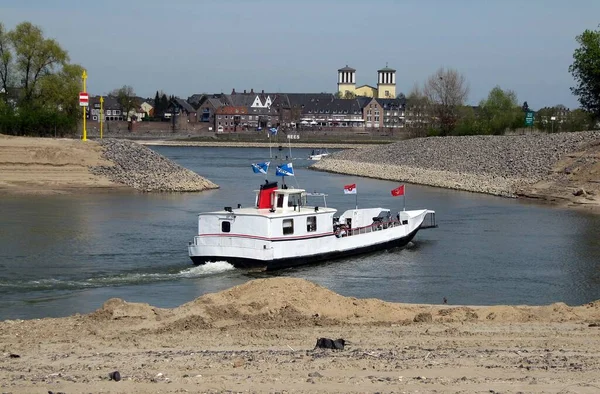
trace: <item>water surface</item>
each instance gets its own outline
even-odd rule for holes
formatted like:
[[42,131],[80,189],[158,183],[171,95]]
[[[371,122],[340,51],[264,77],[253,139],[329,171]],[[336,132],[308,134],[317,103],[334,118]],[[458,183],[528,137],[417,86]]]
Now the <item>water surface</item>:
[[[219,190],[184,194],[106,193],[48,196],[0,196],[0,319],[50,317],[92,312],[112,297],[164,307],[175,307],[206,293],[222,290],[257,277],[286,276],[308,279],[344,295],[362,298],[375,297],[390,301],[418,303],[440,303],[445,296],[451,304],[546,304],[559,301],[577,305],[600,298],[600,216],[492,196],[413,185],[406,185],[406,209],[428,208],[436,210],[439,228],[420,231],[407,249],[388,251],[268,274],[250,274],[222,262],[195,268],[187,256],[187,243],[196,234],[196,213],[241,204],[248,207],[254,203],[254,191],[265,178],[252,173],[249,163],[268,159],[269,153],[266,148],[154,147],[156,151],[205,176],[221,186]],[[398,183],[308,170],[310,149],[294,149],[291,155],[300,159],[293,161],[297,176],[288,180],[288,184],[327,193],[327,204],[341,211],[355,207],[355,196],[343,194],[343,184],[357,183],[359,207],[378,206],[402,209],[402,198],[393,198],[390,192]],[[280,152],[274,149],[273,154],[290,157],[287,148]]]

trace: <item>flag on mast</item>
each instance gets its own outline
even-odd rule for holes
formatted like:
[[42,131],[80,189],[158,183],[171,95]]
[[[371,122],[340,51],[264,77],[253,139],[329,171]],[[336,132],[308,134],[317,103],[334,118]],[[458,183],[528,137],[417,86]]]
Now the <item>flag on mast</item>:
[[344,194],[357,194],[357,191],[356,184],[350,184],[344,186]]
[[277,166],[276,171],[276,176],[294,176],[293,166],[292,163],[286,163],[288,164],[283,164],[279,166]]
[[256,173],[267,174],[267,173],[270,163],[268,160],[267,162],[257,163],[252,163],[251,166],[254,173]]
[[396,197],[399,196],[404,196],[405,190],[405,185],[402,185],[396,188],[391,191],[392,196]]

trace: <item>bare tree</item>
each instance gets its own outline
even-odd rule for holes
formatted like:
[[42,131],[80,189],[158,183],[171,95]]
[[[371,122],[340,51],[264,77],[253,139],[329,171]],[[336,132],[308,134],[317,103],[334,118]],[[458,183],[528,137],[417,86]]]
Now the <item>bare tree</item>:
[[122,108],[122,112],[126,120],[134,114],[134,110],[140,105],[137,102],[135,94],[133,87],[124,84],[121,88],[113,90],[110,94],[110,96],[115,97],[117,101]]
[[427,128],[430,122],[430,107],[427,98],[423,93],[422,90],[416,82],[406,98],[406,126],[411,137],[423,137],[427,135]]
[[448,135],[455,127],[459,119],[459,108],[464,105],[468,96],[469,90],[468,84],[465,77],[457,71],[453,69],[445,69],[442,67],[436,71],[436,73],[429,77],[424,85],[423,92],[431,106],[432,114],[435,122],[439,124],[440,130],[442,135]]

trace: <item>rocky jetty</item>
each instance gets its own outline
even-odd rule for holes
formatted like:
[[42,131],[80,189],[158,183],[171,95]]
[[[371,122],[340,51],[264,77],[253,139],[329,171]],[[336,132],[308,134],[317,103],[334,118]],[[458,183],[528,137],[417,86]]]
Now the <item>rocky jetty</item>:
[[591,145],[600,143],[600,130],[574,133],[536,134],[508,136],[469,136],[420,138],[407,140],[383,146],[375,146],[337,152],[315,164],[311,168],[326,171],[384,179],[505,196],[516,196],[523,187],[538,182],[551,174],[553,166],[566,154],[582,150]]
[[195,173],[177,164],[148,148],[131,141],[111,139],[104,139],[98,142],[104,149],[102,157],[110,161],[114,165],[93,166],[90,170],[93,174],[108,177],[111,181],[123,184],[145,192],[157,191],[164,192],[191,192],[219,188],[217,185]]

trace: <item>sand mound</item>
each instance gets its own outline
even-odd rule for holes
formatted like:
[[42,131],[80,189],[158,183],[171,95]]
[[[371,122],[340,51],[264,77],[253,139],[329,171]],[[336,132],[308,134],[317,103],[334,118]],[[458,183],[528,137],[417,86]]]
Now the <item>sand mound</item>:
[[412,319],[419,307],[405,305],[400,308],[393,304],[374,299],[359,300],[355,298],[341,296],[327,289],[305,280],[292,278],[272,278],[254,280],[215,294],[208,294],[178,308],[176,313],[201,313],[212,321],[231,320],[260,325],[270,321],[269,325],[335,324],[349,323],[354,324]]
[[112,298],[105,302],[103,306],[88,316],[93,320],[102,321],[124,319],[141,319],[145,320],[150,319],[160,319],[169,312],[145,303],[130,303],[118,298]]
[[81,190],[95,188],[117,188],[121,186],[112,182],[107,178],[96,176],[90,173],[89,166],[111,165],[108,161],[101,157],[103,150],[98,144],[92,141],[82,141],[70,139],[62,139],[4,136],[0,136],[0,192],[11,192],[31,194],[45,194],[60,193],[70,190]]
[[50,194],[99,189],[110,190],[128,187],[145,191],[200,191],[219,187],[206,179],[147,148],[129,141],[106,140],[96,141],[83,141],[63,138],[59,139],[5,136],[0,135],[0,193]]
[[102,307],[87,317],[96,321],[123,320],[147,321],[143,328],[155,332],[171,332],[240,326],[247,328],[292,328],[312,326],[325,326],[383,324],[436,324],[452,322],[512,322],[516,323],[531,322],[600,322],[600,301],[573,308],[561,302],[546,306],[491,306],[481,307],[425,305],[390,303],[375,299],[358,299],[339,295],[327,289],[302,279],[288,278],[271,278],[254,280],[218,293],[204,295],[193,301],[171,310],[156,308],[146,304],[128,303],[119,299],[110,299]]

